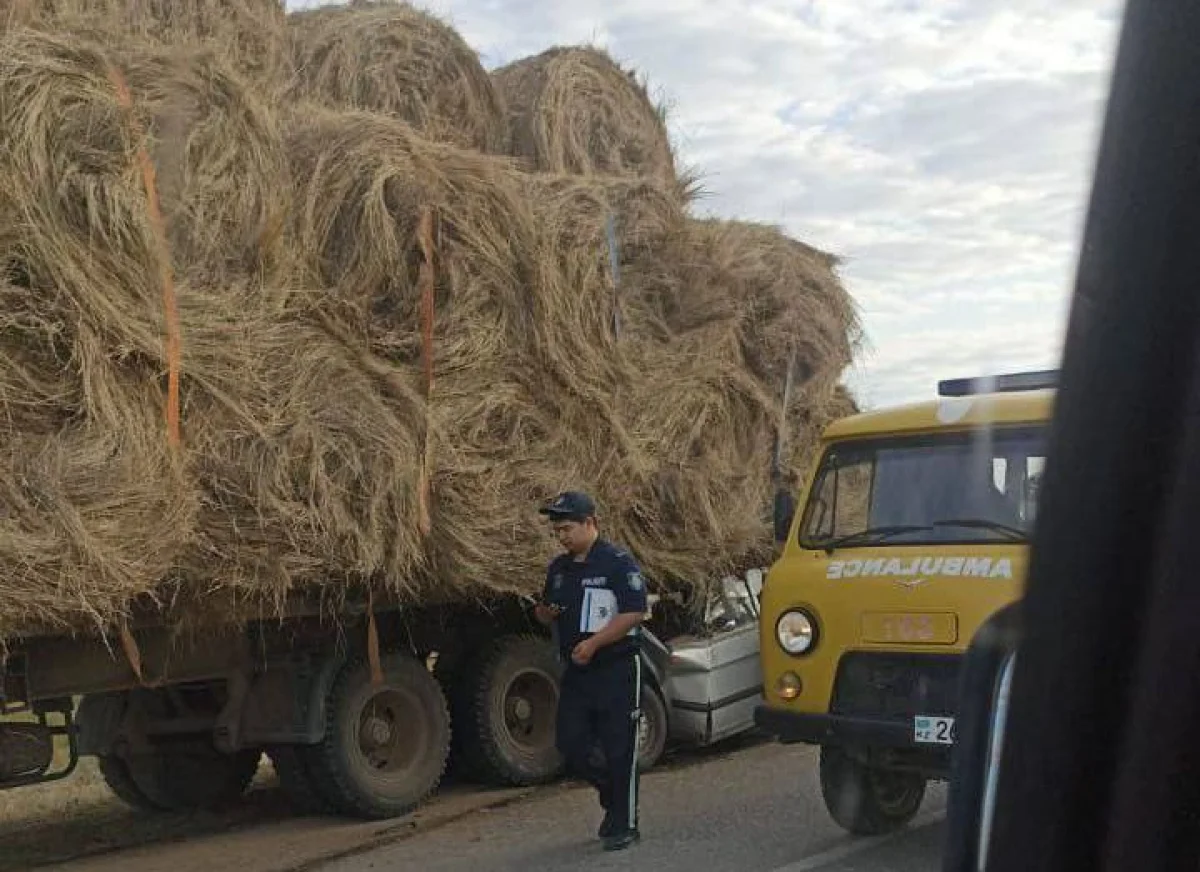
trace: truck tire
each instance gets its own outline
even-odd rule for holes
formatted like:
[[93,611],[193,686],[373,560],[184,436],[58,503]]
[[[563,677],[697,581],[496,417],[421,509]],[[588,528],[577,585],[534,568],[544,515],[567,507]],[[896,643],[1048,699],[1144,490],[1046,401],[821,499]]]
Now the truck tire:
[[916,816],[922,804],[926,787],[926,780],[917,774],[871,767],[855,759],[839,748],[822,745],[820,760],[820,778],[823,798],[828,811],[837,824],[854,835],[871,836],[888,834],[904,827]]
[[669,731],[668,715],[664,701],[656,689],[650,683],[643,683],[641,690],[641,714],[639,720],[638,743],[638,761],[639,771],[644,772],[653,768],[659,761],[665,749]]
[[335,811],[320,793],[308,768],[299,746],[291,745],[269,747],[268,753],[282,788],[294,810],[302,814],[328,814]]
[[366,819],[384,819],[408,813],[434,792],[442,778],[450,744],[450,721],[445,698],[437,681],[423,664],[404,654],[393,651],[382,656],[383,684],[373,686],[368,665],[361,659],[349,660],[336,677],[326,702],[326,730],[321,743],[296,747],[318,795],[339,813]]
[[227,755],[213,749],[207,750],[161,748],[152,753],[133,756],[124,761],[134,784],[155,808],[172,811],[219,810],[236,802],[245,792],[256,773],[261,755],[260,751],[243,751]]
[[562,773],[564,762],[556,746],[556,721],[562,665],[552,641],[536,635],[513,635],[499,638],[488,645],[459,676],[455,690],[455,751],[465,773],[477,780],[501,786],[526,786],[551,781]]
[[135,810],[148,812],[163,811],[167,809],[152,802],[134,781],[128,765],[122,758],[112,755],[103,755],[97,757],[99,771],[107,786],[116,797]]

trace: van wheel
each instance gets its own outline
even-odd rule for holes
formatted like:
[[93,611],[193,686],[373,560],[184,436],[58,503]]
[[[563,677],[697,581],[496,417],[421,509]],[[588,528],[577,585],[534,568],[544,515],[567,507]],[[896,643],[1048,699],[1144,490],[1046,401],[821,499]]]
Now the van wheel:
[[562,772],[563,760],[556,746],[556,724],[562,667],[554,643],[537,635],[504,636],[491,644],[460,675],[455,691],[455,749],[467,772],[479,780],[498,785],[523,786],[551,781]]
[[360,658],[346,663],[335,680],[326,702],[326,727],[323,741],[313,746],[296,746],[318,795],[339,813],[367,819],[381,819],[407,814],[435,791],[443,775],[450,742],[450,720],[442,690],[425,665],[405,654],[394,652],[382,656],[383,683],[374,687],[367,663]]
[[659,693],[649,683],[643,683],[641,690],[641,712],[638,731],[638,763],[639,771],[648,771],[658,763],[665,749],[669,730],[668,716],[665,704]]
[[824,802],[831,816],[842,828],[855,835],[870,836],[886,834],[904,827],[917,815],[924,797],[927,782],[919,775],[867,766],[852,757],[841,748],[822,746],[820,761],[820,779]]
[[132,756],[124,761],[134,785],[153,807],[171,811],[206,811],[219,810],[233,804],[243,795],[256,774],[262,751],[256,750],[225,754],[212,749],[183,748],[160,748],[151,753]]

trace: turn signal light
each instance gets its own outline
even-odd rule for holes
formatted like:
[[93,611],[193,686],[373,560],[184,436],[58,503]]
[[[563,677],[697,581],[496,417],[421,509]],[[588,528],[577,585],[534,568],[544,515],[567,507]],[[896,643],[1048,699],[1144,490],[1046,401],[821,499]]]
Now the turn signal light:
[[780,676],[776,683],[775,689],[778,696],[783,699],[788,701],[796,699],[800,694],[803,687],[802,682],[799,676],[793,672],[789,671]]

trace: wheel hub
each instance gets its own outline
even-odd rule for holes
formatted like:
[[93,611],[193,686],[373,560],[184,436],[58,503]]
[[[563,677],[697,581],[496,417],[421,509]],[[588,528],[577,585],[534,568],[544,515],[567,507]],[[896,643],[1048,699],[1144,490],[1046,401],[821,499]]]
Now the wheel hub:
[[512,705],[512,709],[514,717],[521,722],[525,722],[531,719],[533,712],[533,707],[531,702],[526,698],[522,696],[514,699]]
[[372,714],[364,719],[361,732],[362,746],[367,750],[377,750],[388,746],[393,740],[393,730],[391,724],[383,718]]
[[540,671],[530,669],[514,677],[506,688],[503,700],[503,715],[509,739],[528,751],[539,751],[547,747],[552,747],[554,739],[554,727],[558,700],[557,688],[551,678]]

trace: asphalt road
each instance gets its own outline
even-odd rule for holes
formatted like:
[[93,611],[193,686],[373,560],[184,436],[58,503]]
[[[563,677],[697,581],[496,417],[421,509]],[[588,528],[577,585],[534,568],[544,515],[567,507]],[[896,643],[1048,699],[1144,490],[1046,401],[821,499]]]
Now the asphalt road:
[[656,770],[642,779],[642,842],[624,853],[604,854],[594,834],[600,816],[591,790],[569,786],[550,788],[520,802],[474,814],[397,843],[311,868],[325,872],[506,872],[646,869],[685,872],[937,872],[944,833],[944,789],[932,788],[921,814],[910,828],[894,836],[866,840],[849,837],[830,821],[820,798],[814,749],[765,743],[721,751],[703,760],[691,759]]

